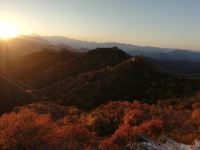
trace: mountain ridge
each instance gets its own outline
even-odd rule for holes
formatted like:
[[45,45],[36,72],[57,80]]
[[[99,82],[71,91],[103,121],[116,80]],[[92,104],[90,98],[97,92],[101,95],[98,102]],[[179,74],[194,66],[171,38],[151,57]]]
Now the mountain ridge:
[[[170,98],[177,98],[192,95],[198,89],[200,84],[198,79],[190,79],[182,75],[178,76],[177,75],[164,70],[150,61],[143,55],[133,57],[116,47],[111,48],[98,48],[88,52],[78,53],[64,49],[57,51],[52,51],[46,50],[21,57],[10,62],[11,68],[7,73],[11,77],[25,84],[38,91],[40,91],[47,100],[58,101],[66,105],[74,105],[86,109],[90,109],[110,100],[123,100],[138,99],[150,103],[154,103],[160,99],[164,100]],[[36,56],[38,61],[34,61]],[[12,63],[14,63],[14,67],[12,67]],[[21,68],[21,66],[26,66]]]

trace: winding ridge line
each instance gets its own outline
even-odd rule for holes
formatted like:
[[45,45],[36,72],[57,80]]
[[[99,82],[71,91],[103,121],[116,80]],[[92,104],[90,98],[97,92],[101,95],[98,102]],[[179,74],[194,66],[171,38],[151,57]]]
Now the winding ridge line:
[[34,97],[35,97],[36,101],[38,101],[42,99],[41,93],[40,95],[35,89],[33,89],[27,85],[24,84],[10,77],[4,73],[1,72],[0,75],[1,78],[8,81],[14,85],[19,89],[25,92],[25,93],[29,93],[30,94]]

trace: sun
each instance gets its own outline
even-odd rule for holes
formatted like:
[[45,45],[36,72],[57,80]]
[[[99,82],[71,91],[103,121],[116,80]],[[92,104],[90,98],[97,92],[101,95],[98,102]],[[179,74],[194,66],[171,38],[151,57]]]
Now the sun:
[[9,38],[13,38],[19,35],[19,31],[18,28],[11,24],[6,22],[1,22],[0,20],[0,38],[6,39]]

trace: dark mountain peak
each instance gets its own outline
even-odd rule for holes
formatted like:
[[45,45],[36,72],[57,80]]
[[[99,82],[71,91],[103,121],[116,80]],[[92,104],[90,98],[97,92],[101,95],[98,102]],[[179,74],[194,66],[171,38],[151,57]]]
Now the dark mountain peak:
[[[167,77],[167,75],[160,71],[157,67],[147,60],[142,56],[134,56],[136,57],[131,57],[117,64],[112,66],[108,66],[98,70],[86,72],[73,76],[73,82],[71,78],[66,78],[66,80],[62,81],[56,83],[52,86],[47,87],[45,90],[46,93],[51,93],[52,97],[56,97],[57,99],[61,99],[62,103],[69,105],[76,105],[77,107],[89,109],[97,106],[109,100],[116,100],[120,99],[121,100],[138,99],[142,100],[153,101],[154,97],[153,92],[159,92],[160,83],[160,79]],[[57,87],[57,93],[54,92],[55,87]],[[91,92],[86,89],[92,89],[92,94]],[[163,82],[165,86],[165,81],[163,81]]]
[[[71,76],[78,75],[76,74],[84,73],[92,71],[96,71],[100,69],[104,68],[108,66],[113,66],[122,62],[130,58],[132,56],[130,56],[121,50],[117,48],[98,48],[96,49],[85,53],[81,53],[77,54],[78,53],[63,50],[61,55],[63,56],[67,55],[68,56],[70,55],[68,53],[72,53],[73,54],[69,56],[73,59],[71,59],[67,57],[62,58],[58,58],[63,60],[62,61],[58,61],[50,66],[48,65],[42,73],[38,72],[32,76],[30,76],[30,71],[31,73],[33,69],[25,68],[27,69],[22,71],[28,73],[26,78],[26,82],[30,85],[34,87],[39,87],[41,88],[46,86],[50,84],[51,83],[59,81]],[[20,73],[18,77],[22,77]],[[25,77],[22,78],[23,82]],[[51,74],[51,77],[49,77],[49,74]],[[38,66],[36,69],[37,70]]]
[[89,55],[101,56],[105,57],[112,56],[117,57],[115,56],[121,57],[128,58],[131,56],[129,55],[122,50],[117,47],[113,47],[111,48],[98,48],[88,52]]
[[87,60],[93,64],[95,63],[96,64],[106,64],[102,66],[104,66],[104,67],[108,65],[110,66],[115,65],[119,63],[123,62],[123,61],[128,59],[132,57],[120,49],[116,47],[112,47],[114,48],[98,48],[90,51],[86,53],[86,55],[84,57],[84,61],[88,61]]

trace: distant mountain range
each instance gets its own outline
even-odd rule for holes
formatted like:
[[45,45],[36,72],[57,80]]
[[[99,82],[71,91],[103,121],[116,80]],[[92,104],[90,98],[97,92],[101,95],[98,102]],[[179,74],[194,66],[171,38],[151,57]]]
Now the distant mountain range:
[[[44,49],[59,50],[62,48],[66,48],[71,50],[72,51],[81,52],[85,52],[99,47],[100,48],[108,48],[117,47],[121,49],[130,55],[143,55],[147,57],[164,61],[191,61],[200,62],[200,52],[196,51],[187,50],[175,49],[163,48],[144,46],[139,46],[130,44],[111,42],[102,43],[83,41],[68,38],[64,37],[54,36],[45,36],[34,35],[30,36],[21,36],[10,40],[4,41],[0,41],[0,50],[5,52],[6,49],[6,54],[4,54],[4,58],[6,55],[6,57],[11,58],[23,55],[33,52],[40,51]],[[0,54],[0,57],[2,57],[2,54]]]
[[107,48],[118,47],[124,51],[128,54],[133,56],[138,55],[142,55],[149,58],[151,62],[155,63],[161,67],[172,72],[179,73],[200,75],[200,52],[196,51],[185,50],[175,49],[160,48],[154,47],[146,47],[120,43],[113,43],[109,42],[105,43],[101,43],[91,42],[76,40],[64,37],[54,36],[45,36],[33,35],[31,36],[20,36],[16,38],[4,41],[0,39],[0,64],[1,66],[5,65],[5,61],[11,59],[26,55],[35,52],[39,52],[45,50],[61,51],[62,49],[66,49],[75,52],[86,52],[90,50],[98,47],[103,48]]
[[121,49],[130,55],[134,56],[137,55],[142,55],[146,57],[150,58],[150,61],[171,72],[179,73],[184,74],[192,74],[199,75],[200,73],[200,52],[196,51],[188,50],[177,49],[161,48],[145,46],[139,46],[130,44],[118,43],[113,43],[111,42],[101,43],[84,41],[76,40],[64,37],[54,36],[43,36],[39,38],[41,38],[46,41],[54,45],[60,46],[67,47],[67,45],[76,49],[76,51],[83,52],[87,51],[90,49],[94,49],[98,47],[106,48],[117,47]]
[[58,45],[62,44],[64,45],[68,45],[74,48],[79,49],[83,48],[85,49],[89,49],[91,50],[97,48],[97,47],[102,48],[108,48],[117,47],[123,50],[129,54],[132,55],[144,55],[144,56],[156,59],[162,60],[166,60],[170,61],[172,60],[174,61],[179,60],[196,61],[200,62],[200,52],[196,52],[191,50],[173,49],[167,48],[162,48],[146,46],[139,46],[130,44],[111,42],[101,43],[84,41],[72,39],[64,37],[54,36],[41,36],[42,39],[45,40],[54,45]]
[[107,42],[103,43],[91,42],[78,40],[72,39],[66,37],[52,36],[40,36],[40,38],[49,42],[52,44],[56,45],[65,44],[77,49],[86,48],[91,50],[99,47],[106,47],[108,48],[117,47],[124,50],[124,51],[129,52],[131,53],[134,49],[135,53],[134,51],[133,53],[137,54],[141,52],[153,53],[156,52],[169,52],[174,50],[172,49],[162,48],[145,46],[140,46],[129,44],[113,42]]

